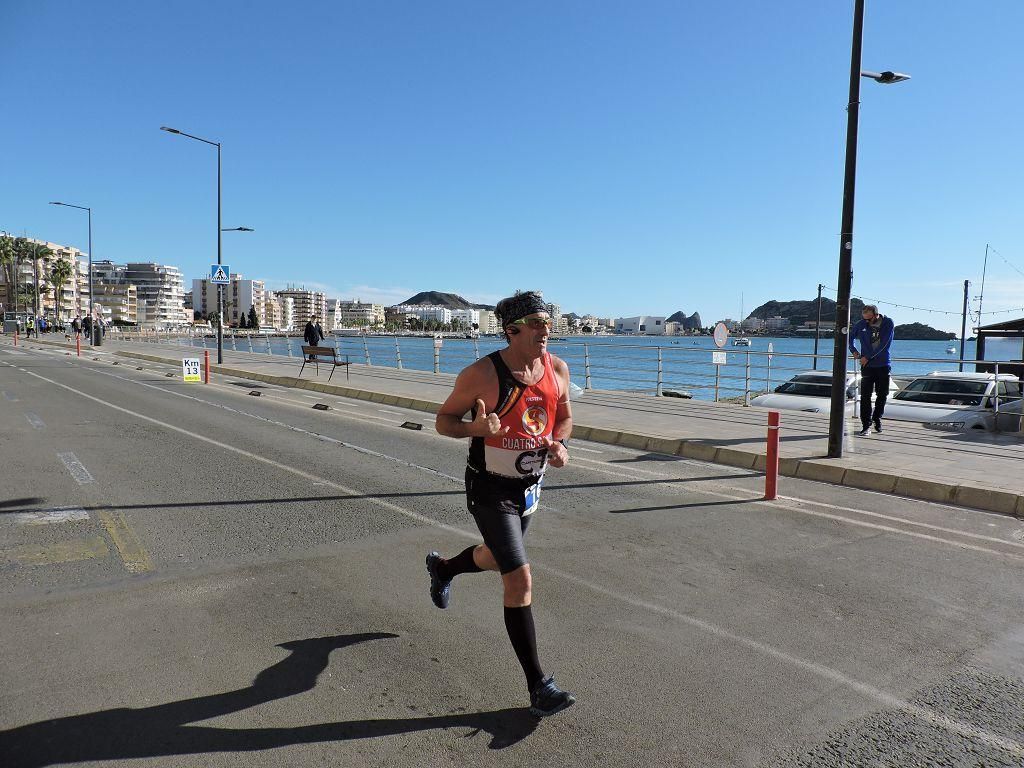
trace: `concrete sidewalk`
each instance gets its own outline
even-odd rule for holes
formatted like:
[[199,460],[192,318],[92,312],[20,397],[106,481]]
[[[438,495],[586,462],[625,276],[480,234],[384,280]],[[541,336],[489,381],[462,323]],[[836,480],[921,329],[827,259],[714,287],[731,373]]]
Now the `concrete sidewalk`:
[[[886,422],[884,434],[858,438],[851,435],[860,424],[851,418],[844,459],[827,459],[827,416],[783,411],[782,416],[780,473],[786,475],[1024,517],[1024,442],[1018,434],[945,433],[906,423]],[[730,404],[676,399],[607,391],[589,391],[573,400],[575,437],[637,449],[753,469],[763,469],[767,410]],[[421,410],[435,413],[452,388],[454,375],[352,364],[347,380],[343,367],[336,370],[330,384],[326,383],[331,367],[307,365],[302,378],[298,377],[302,359],[254,353],[225,351],[223,366],[210,366],[213,373]],[[100,349],[101,353],[180,366],[182,356],[202,356],[202,349],[166,344],[108,341]],[[67,347],[62,341],[34,340],[26,344]]]

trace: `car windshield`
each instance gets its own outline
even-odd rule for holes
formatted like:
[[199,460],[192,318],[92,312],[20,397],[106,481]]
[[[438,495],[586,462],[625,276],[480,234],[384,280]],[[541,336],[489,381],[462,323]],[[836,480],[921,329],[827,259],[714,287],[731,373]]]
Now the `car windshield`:
[[922,378],[911,382],[894,396],[899,401],[961,406],[978,406],[982,404],[989,383],[985,381],[954,379]]
[[828,376],[798,375],[776,388],[774,392],[782,394],[822,397],[829,397],[831,390],[831,380]]

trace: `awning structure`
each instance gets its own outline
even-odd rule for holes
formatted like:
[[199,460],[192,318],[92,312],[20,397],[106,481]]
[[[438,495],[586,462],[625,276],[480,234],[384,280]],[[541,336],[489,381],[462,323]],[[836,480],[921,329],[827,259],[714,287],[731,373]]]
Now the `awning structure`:
[[[1015,339],[1020,341],[1017,354],[1012,362],[999,362],[999,373],[1014,373],[1024,381],[1024,317],[1013,320],[982,326],[977,329],[977,357],[980,361],[985,359],[985,346],[987,340],[1000,339]],[[995,368],[995,363],[977,363],[976,370],[980,372],[993,372]]]

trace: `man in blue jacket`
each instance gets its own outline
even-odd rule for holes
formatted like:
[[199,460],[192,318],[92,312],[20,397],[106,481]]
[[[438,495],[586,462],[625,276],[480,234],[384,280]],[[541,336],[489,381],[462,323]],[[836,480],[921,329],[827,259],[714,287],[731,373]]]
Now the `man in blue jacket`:
[[[863,428],[857,435],[867,435],[872,422],[877,433],[882,432],[881,421],[890,384],[891,360],[890,351],[894,336],[894,324],[891,319],[879,314],[876,305],[864,305],[861,319],[852,327],[849,337],[849,349],[861,366],[861,393],[860,414]],[[875,395],[874,411],[872,411],[871,395],[873,390]]]

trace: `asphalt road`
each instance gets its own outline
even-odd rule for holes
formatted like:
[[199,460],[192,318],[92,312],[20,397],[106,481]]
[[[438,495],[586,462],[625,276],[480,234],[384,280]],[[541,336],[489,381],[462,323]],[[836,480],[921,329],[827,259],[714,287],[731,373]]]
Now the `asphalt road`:
[[438,436],[423,413],[225,379],[207,387],[164,376],[171,368],[101,356],[97,361],[1,340],[0,350],[0,766],[90,765],[219,766],[489,766],[578,765],[639,766],[1024,765],[1024,632],[1021,624],[1024,529],[1010,518],[785,478],[778,502],[758,501],[761,477],[743,470],[575,441],[570,468],[552,470],[529,542],[542,663],[579,699],[575,707],[541,723],[528,716],[523,681],[502,625],[499,582],[492,573],[458,577],[450,609],[439,612],[429,601],[423,557],[433,547],[450,556],[477,538],[461,494],[465,445]]

